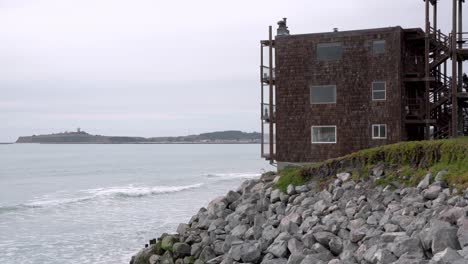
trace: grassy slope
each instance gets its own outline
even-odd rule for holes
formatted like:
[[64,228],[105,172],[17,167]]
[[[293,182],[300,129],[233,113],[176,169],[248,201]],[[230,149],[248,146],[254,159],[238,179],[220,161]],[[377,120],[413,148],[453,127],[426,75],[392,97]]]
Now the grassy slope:
[[[392,182],[398,182],[407,186],[413,186],[417,185],[427,172],[432,172],[434,176],[438,172],[445,169],[449,173],[445,176],[447,181],[451,187],[460,190],[468,188],[468,137],[446,140],[425,141],[405,142],[359,151],[343,157],[326,161],[309,167],[286,169],[280,172],[281,177],[276,186],[280,189],[284,191],[289,184],[301,185],[313,179],[318,172],[328,171],[339,172],[350,172],[355,180],[364,179],[369,176],[373,168],[379,165],[384,165],[386,168],[385,176],[378,180],[376,184],[386,185]],[[337,170],[328,169],[342,163],[354,164],[346,168],[339,167]],[[322,177],[318,180],[325,186],[332,177]]]

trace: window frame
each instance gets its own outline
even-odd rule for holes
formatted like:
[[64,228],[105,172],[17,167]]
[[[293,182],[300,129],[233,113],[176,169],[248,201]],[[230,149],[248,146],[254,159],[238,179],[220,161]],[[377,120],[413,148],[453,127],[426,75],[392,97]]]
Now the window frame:
[[[387,50],[386,40],[384,39],[381,39],[377,40],[373,40],[372,43],[372,54],[374,55],[378,55],[385,54]],[[382,43],[384,44],[384,48],[382,52],[376,52],[375,45],[377,43]]]
[[[386,97],[387,83],[386,81],[373,81],[372,84],[371,88],[372,96],[372,101],[386,101],[387,99]],[[382,90],[374,91],[374,84],[376,84],[377,83],[383,83],[384,85],[384,91],[383,89],[384,94],[384,98],[382,99],[376,99],[374,96],[374,92],[382,92]]]
[[[316,58],[317,62],[330,62],[339,61],[342,59],[343,55],[343,46],[342,42],[325,42],[323,43],[317,43],[316,46]],[[319,48],[326,48],[328,47],[339,47],[341,48],[340,57],[337,59],[319,59]]]
[[[333,85],[333,84],[331,85],[310,85],[309,88],[309,97],[310,105],[314,105],[329,104],[336,104],[337,100],[337,85]],[[329,102],[313,102],[312,97],[313,99],[312,92],[312,91],[314,87],[328,87],[326,86],[330,86],[334,88],[334,100]]]
[[[337,144],[337,126],[335,125],[326,125],[314,126],[315,125],[311,126],[311,144]],[[334,128],[335,133],[334,138],[334,142],[321,142],[323,141],[318,142],[314,142],[314,128]]]
[[[387,124],[372,124],[372,139],[387,139],[388,132],[387,128]],[[385,137],[382,137],[381,133],[381,129],[382,125],[385,129]],[[377,127],[378,127],[378,134],[376,137],[374,134],[374,128]]]

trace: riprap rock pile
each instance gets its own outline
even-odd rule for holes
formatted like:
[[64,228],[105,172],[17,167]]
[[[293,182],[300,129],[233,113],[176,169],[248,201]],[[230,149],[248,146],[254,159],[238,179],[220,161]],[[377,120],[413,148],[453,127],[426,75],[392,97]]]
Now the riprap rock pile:
[[237,191],[229,191],[226,196],[217,198],[191,218],[188,224],[180,224],[176,234],[164,234],[132,258],[131,264],[159,263],[163,264],[242,263],[285,264],[393,263],[398,264],[448,263],[455,264],[468,263],[468,196],[450,190],[440,175],[433,179],[429,173],[417,187],[387,186],[376,186],[373,181],[376,177],[371,175],[367,181],[354,182],[348,173],[339,173],[323,191],[317,182],[311,181],[308,185],[298,186],[289,185],[285,194],[273,186],[278,177],[271,173],[267,173],[257,180],[246,180]]

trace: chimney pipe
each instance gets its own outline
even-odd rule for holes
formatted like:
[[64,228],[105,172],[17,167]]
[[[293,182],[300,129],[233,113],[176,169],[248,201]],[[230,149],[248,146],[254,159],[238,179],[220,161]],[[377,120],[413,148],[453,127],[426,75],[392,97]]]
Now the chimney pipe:
[[278,25],[277,34],[278,36],[285,35],[289,35],[289,31],[287,25],[287,18],[283,18],[283,20],[281,20],[277,23]]

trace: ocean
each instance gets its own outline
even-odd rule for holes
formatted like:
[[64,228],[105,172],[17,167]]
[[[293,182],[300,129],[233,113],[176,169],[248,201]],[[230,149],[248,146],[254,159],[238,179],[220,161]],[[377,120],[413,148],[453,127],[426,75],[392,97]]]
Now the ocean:
[[246,179],[259,177],[262,172],[275,169],[259,157],[260,145],[68,145],[13,144],[0,146],[0,264],[80,263],[128,263],[132,255],[142,248],[149,239],[155,238],[165,232],[175,232],[179,223],[186,223],[201,207],[205,207],[213,199],[237,187]]

